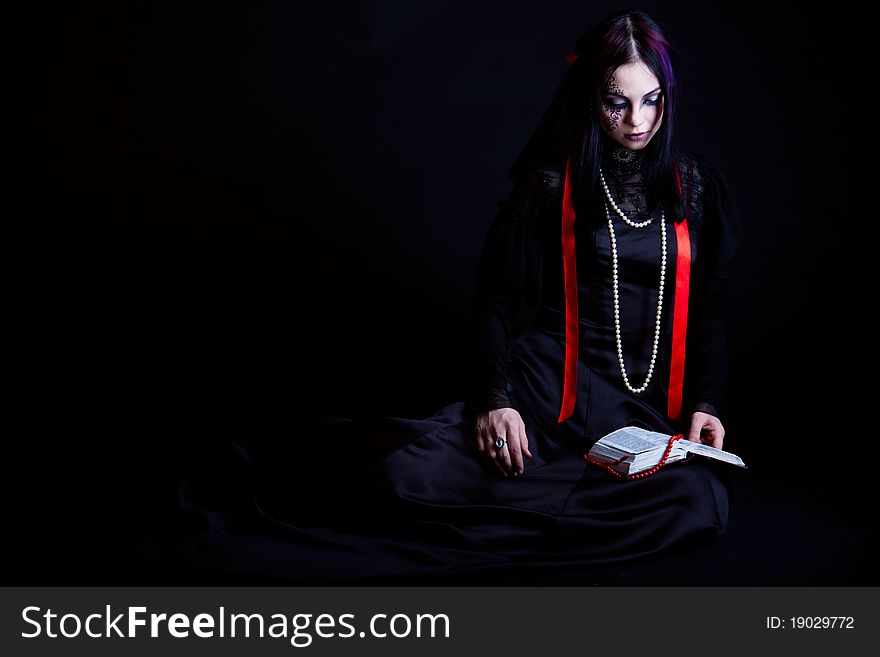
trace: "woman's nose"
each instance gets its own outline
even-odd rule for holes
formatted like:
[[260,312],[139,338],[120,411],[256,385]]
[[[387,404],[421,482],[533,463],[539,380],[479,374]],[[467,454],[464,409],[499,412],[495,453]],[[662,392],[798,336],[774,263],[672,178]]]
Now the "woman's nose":
[[638,127],[642,122],[642,120],[640,108],[633,107],[627,114],[627,123],[634,127]]

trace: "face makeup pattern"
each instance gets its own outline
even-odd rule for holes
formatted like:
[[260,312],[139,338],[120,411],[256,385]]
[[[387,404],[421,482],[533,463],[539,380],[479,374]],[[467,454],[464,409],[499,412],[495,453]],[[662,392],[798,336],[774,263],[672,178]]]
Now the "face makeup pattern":
[[[602,102],[605,115],[606,124],[609,131],[613,131],[617,129],[623,107],[615,106],[608,102],[608,100],[603,98]],[[615,76],[612,74],[609,78],[606,87],[605,93],[624,96],[624,93],[617,83]]]

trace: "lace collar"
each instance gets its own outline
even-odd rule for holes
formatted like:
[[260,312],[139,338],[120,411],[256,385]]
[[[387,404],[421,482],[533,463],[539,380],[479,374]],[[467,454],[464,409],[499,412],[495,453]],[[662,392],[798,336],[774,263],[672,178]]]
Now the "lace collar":
[[644,149],[635,150],[627,148],[621,145],[615,143],[606,146],[603,155],[603,160],[602,164],[603,170],[609,173],[615,178],[619,180],[626,180],[632,178],[643,171],[647,160]]

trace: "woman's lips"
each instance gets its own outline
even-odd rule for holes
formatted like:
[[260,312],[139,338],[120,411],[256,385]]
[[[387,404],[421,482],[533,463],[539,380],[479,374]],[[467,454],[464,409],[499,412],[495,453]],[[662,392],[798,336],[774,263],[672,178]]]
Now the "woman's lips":
[[625,135],[626,138],[631,141],[644,141],[648,135],[647,131],[639,133],[633,133]]

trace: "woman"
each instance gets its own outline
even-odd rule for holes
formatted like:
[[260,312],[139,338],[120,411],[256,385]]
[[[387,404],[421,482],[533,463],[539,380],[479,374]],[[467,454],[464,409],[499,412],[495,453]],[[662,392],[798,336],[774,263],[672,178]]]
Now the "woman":
[[[468,400],[451,404],[426,420],[391,418],[344,419],[316,427],[334,438],[334,448],[354,451],[355,496],[343,492],[341,502],[360,523],[357,533],[334,531],[318,521],[326,508],[307,521],[279,519],[290,511],[270,481],[289,487],[286,468],[271,470],[282,459],[264,459],[257,493],[257,533],[268,531],[280,541],[260,544],[260,563],[306,582],[397,574],[413,575],[519,563],[597,564],[615,562],[660,552],[687,539],[723,534],[728,518],[727,491],[709,463],[702,459],[671,463],[645,479],[621,480],[582,458],[592,443],[609,432],[628,424],[721,447],[726,359],[723,317],[730,262],[740,243],[739,221],[721,173],[705,159],[678,150],[672,137],[678,90],[671,50],[659,26],[641,11],[615,13],[579,40],[551,105],[511,170],[512,190],[491,225],[482,256],[474,318],[473,384]],[[183,492],[193,508],[193,486]],[[228,524],[214,524],[230,536]],[[310,488],[310,500],[323,497]]]
[[[542,536],[568,536],[579,540],[569,550],[588,561],[611,561],[659,551],[686,536],[722,534],[728,521],[726,488],[703,459],[671,464],[643,480],[620,482],[581,457],[598,438],[630,424],[722,448],[725,431],[722,422],[726,361],[723,315],[730,262],[740,242],[739,222],[721,173],[703,158],[677,151],[672,137],[677,94],[674,60],[660,27],[643,12],[631,11],[613,15],[579,40],[549,110],[510,171],[514,189],[491,225],[481,263],[476,312],[476,374],[467,410],[474,414],[474,455],[505,480],[493,481],[472,466],[455,433],[443,428],[394,452],[382,465],[395,495],[425,515],[440,504],[461,509],[488,505],[510,513],[522,535],[528,527],[542,527],[528,538],[539,545]],[[502,552],[523,548],[501,530],[481,533],[482,543]],[[517,324],[526,306],[538,311],[525,331]]]
[[[719,410],[723,404],[726,358],[722,319],[730,258],[738,247],[740,226],[721,175],[709,162],[675,151],[672,127],[677,101],[674,67],[669,47],[658,25],[642,12],[630,11],[612,16],[580,40],[553,104],[510,173],[517,186],[494,224],[481,267],[480,340],[482,371],[473,399],[477,411],[476,433],[480,453],[504,475],[521,475],[529,453],[524,421],[507,394],[511,376],[533,377],[523,382],[528,391],[520,403],[529,403],[540,425],[551,430],[550,407],[561,407],[559,422],[571,416],[576,389],[603,404],[576,413],[577,427],[570,421],[557,429],[568,433],[579,428],[590,443],[626,422],[636,407],[658,431],[687,430],[687,438],[722,448],[724,433]],[[565,327],[564,402],[546,396],[561,388],[554,380],[534,381],[535,369],[545,369],[532,356],[550,343],[533,334],[510,346],[508,336],[515,303],[529,285],[540,284],[534,295],[543,327],[552,331]],[[663,261],[666,273],[675,273],[676,245],[666,254],[663,239],[676,222],[682,238],[684,216],[688,221],[690,259],[698,270],[689,290],[686,310],[682,299],[677,311],[690,314],[686,335],[680,332],[673,346],[670,329],[676,290],[674,285],[658,286],[657,271]],[[559,219],[566,180],[579,221],[560,244]],[[538,255],[545,258],[542,283],[526,279],[542,266],[518,257],[521,252],[535,253],[539,239],[547,240]],[[508,376],[504,355],[508,345],[519,354],[519,372]],[[573,376],[578,368],[601,380],[577,385]],[[679,349],[683,343],[690,349],[686,357],[670,362],[670,348]],[[581,363],[574,362],[579,334],[586,337]],[[567,241],[578,244],[577,256],[564,253]],[[502,449],[495,450],[496,436],[511,436]],[[586,319],[577,315],[579,301],[587,305]],[[689,424],[682,426],[682,395]],[[687,361],[687,376],[680,370]]]

